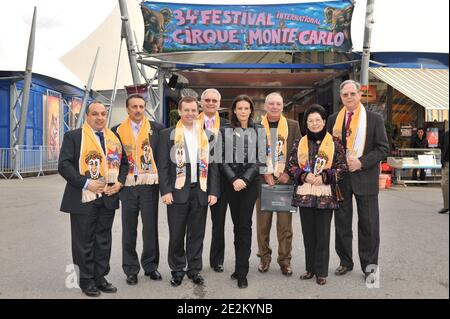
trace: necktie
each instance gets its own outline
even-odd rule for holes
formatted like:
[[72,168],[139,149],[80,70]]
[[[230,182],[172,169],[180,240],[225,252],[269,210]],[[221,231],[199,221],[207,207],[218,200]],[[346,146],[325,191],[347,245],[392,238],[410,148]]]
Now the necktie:
[[213,127],[214,123],[213,124],[214,120],[215,119],[211,118],[207,120],[206,127],[207,129],[211,129]]
[[106,155],[105,146],[104,136],[103,132],[97,131],[95,133],[99,138],[102,149],[105,155]]
[[349,132],[351,120],[352,118],[353,112],[348,112],[348,115],[346,124],[345,129],[346,133],[346,137],[348,137],[350,134],[350,130]]

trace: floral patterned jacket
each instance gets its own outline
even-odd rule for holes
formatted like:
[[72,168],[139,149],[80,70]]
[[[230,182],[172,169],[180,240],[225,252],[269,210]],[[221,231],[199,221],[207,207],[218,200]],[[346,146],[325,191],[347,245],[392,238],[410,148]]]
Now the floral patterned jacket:
[[[332,196],[297,195],[297,187],[304,183],[307,172],[300,168],[298,161],[298,151],[299,139],[295,142],[291,151],[286,167],[288,173],[294,182],[294,191],[292,204],[293,206],[313,208],[324,209],[337,209],[339,206],[336,196],[336,186],[338,181],[342,179],[344,175],[348,170],[344,148],[339,139],[333,138],[335,148],[335,152],[331,169],[325,169],[322,174],[323,183],[331,186],[332,192]],[[315,163],[315,158],[319,149],[320,145],[313,141],[309,140],[308,142],[309,156],[310,163]]]

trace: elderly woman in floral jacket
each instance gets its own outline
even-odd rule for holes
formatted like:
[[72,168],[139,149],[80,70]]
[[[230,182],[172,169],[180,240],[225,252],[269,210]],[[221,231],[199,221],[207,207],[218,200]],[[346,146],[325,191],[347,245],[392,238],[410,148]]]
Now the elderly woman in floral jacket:
[[328,276],[329,256],[330,228],[333,210],[338,208],[338,204],[340,193],[336,183],[347,170],[345,151],[339,140],[332,137],[326,130],[325,124],[326,118],[326,110],[321,106],[316,104],[310,106],[305,112],[304,118],[307,129],[307,134],[294,144],[287,166],[288,172],[294,182],[295,188],[292,205],[299,206],[305,251],[306,273],[300,276],[301,280],[312,279],[315,275],[317,284],[324,285]]

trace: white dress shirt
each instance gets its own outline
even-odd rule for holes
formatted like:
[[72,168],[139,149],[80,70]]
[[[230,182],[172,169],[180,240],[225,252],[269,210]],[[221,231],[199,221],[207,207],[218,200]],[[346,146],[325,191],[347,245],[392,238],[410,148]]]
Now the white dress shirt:
[[194,126],[193,128],[189,130],[188,128],[184,127],[184,136],[188,151],[189,161],[191,164],[191,183],[196,183],[197,181],[197,162],[198,144],[197,133]]

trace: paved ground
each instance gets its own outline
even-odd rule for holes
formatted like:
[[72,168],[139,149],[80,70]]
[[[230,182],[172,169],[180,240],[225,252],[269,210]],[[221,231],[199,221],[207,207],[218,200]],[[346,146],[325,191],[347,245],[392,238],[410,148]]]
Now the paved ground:
[[[332,228],[330,271],[327,286],[318,286],[314,281],[302,282],[297,278],[304,270],[304,252],[298,215],[294,217],[293,267],[294,275],[289,278],[283,277],[275,262],[267,274],[261,274],[257,271],[258,259],[256,255],[256,235],[254,230],[252,255],[250,260],[249,287],[245,289],[237,289],[236,282],[229,279],[234,263],[233,236],[231,218],[227,215],[225,272],[220,274],[214,272],[207,266],[211,226],[209,217],[205,239],[204,260],[205,268],[202,273],[207,281],[205,287],[196,287],[187,279],[180,287],[174,288],[169,284],[170,273],[167,263],[168,231],[165,206],[160,205],[160,247],[161,253],[160,270],[163,276],[163,281],[155,282],[140,274],[138,286],[127,286],[121,267],[121,234],[120,211],[117,212],[113,228],[113,243],[110,274],[107,278],[119,288],[116,295],[104,295],[100,298],[209,298],[213,299],[270,298],[425,298],[449,298],[449,216],[436,213],[442,204],[440,189],[436,186],[418,187],[383,189],[380,194],[381,218],[380,279],[379,288],[366,288],[357,258],[355,258],[355,270],[343,277],[333,276],[333,270],[339,264],[334,249],[334,232]],[[0,298],[85,298],[78,289],[66,289],[66,265],[71,264],[69,215],[58,212],[64,185],[63,179],[58,174],[43,177],[20,180],[0,180],[0,269]],[[276,234],[273,228],[272,237],[273,244]],[[356,232],[354,247],[356,252]]]

